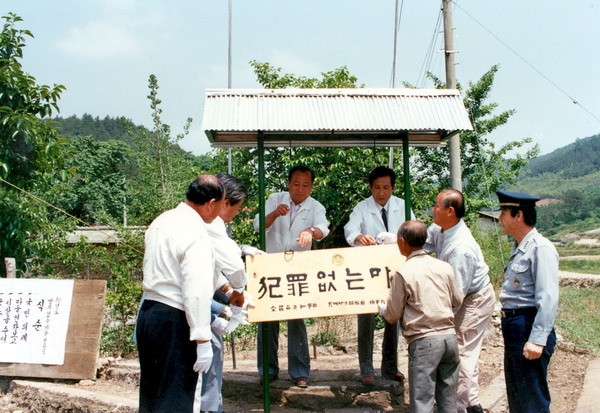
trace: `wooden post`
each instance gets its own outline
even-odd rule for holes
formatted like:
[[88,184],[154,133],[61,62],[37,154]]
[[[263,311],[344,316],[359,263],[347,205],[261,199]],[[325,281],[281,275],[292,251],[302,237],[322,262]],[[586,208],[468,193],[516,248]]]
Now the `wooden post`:
[[7,278],[16,278],[16,262],[15,258],[13,258],[7,257],[6,259],[5,257],[5,262]]

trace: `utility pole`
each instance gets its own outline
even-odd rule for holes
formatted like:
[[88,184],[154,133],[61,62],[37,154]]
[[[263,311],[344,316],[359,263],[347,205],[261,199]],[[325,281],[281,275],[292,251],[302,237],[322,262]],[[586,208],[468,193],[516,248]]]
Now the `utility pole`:
[[[232,54],[231,50],[232,38],[231,33],[232,27],[231,29],[232,7],[232,0],[229,0],[228,3],[228,89],[230,89],[232,85],[232,76],[231,72]],[[232,149],[228,147],[228,173],[232,175]],[[234,370],[235,368],[235,360],[234,362]],[[232,336],[233,339],[233,333]]]
[[[452,12],[451,5],[453,0],[442,0],[442,5],[444,29],[446,83],[446,89],[457,89],[456,82],[454,54],[457,52],[454,50],[453,37]],[[451,188],[462,191],[461,163],[460,154],[460,135],[457,133],[449,139],[449,145],[450,158],[449,160],[450,166]]]
[[[398,16],[399,14],[399,0],[396,0],[395,5],[394,31],[393,53],[392,76],[392,83],[391,87],[395,88],[396,67],[397,49],[397,44],[399,20]],[[390,146],[389,150],[388,163],[389,168],[393,170],[394,164],[394,148]]]

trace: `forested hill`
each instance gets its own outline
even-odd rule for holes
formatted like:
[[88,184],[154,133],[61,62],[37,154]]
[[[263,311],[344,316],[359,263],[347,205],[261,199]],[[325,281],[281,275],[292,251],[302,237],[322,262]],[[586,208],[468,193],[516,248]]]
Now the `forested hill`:
[[54,120],[60,125],[60,134],[68,138],[83,136],[90,136],[99,141],[108,141],[113,140],[122,141],[131,144],[132,139],[124,127],[122,118],[112,118],[108,116],[101,119],[98,116],[94,117],[88,114],[84,114],[81,119],[74,115],[67,118],[56,117]]
[[530,193],[548,199],[538,211],[538,229],[546,235],[559,235],[573,232],[581,233],[600,227],[600,167],[600,134],[578,140],[574,142],[547,154],[531,160],[528,166],[529,171],[524,172],[516,184],[509,189]]
[[575,178],[594,173],[600,171],[600,134],[581,139],[578,139],[573,143],[558,149],[549,154],[538,157],[530,161],[528,176],[532,177],[546,173],[558,173],[565,178]]
[[[82,137],[91,137],[94,141],[99,142],[120,141],[125,143],[130,147],[134,148],[134,140],[125,127],[125,123],[130,123],[134,129],[139,127],[123,117],[115,118],[108,116],[101,119],[88,114],[84,114],[81,119],[74,115],[67,118],[55,117],[53,120],[57,122],[59,126],[59,134],[64,137],[72,141]],[[176,143],[172,148],[173,152],[179,154],[184,157],[192,159],[193,164],[201,168],[201,170],[209,170],[211,159],[207,154],[199,155],[195,155],[183,149]]]

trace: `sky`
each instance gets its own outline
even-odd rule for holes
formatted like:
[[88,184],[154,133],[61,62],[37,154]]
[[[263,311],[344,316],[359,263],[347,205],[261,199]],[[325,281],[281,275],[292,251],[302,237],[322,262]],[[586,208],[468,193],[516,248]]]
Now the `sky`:
[[[152,129],[148,82],[151,73],[158,78],[162,122],[171,126],[173,135],[181,133],[187,117],[194,119],[189,134],[179,145],[198,156],[210,150],[209,142],[201,127],[206,89],[227,89],[229,64],[231,68],[231,88],[260,88],[249,62],[253,60],[269,63],[287,73],[320,78],[322,73],[344,66],[367,88],[403,87],[403,82],[425,88],[434,87],[424,76],[426,70],[445,80],[442,25],[438,23],[442,1],[438,0],[200,0],[53,0],[1,0],[2,17],[11,11],[24,19],[15,28],[30,30],[35,37],[27,39],[21,64],[26,72],[36,78],[38,84],[66,86],[59,102],[60,116],[124,117]],[[516,111],[507,124],[495,130],[487,137],[498,145],[530,136],[544,154],[583,138],[600,133],[600,0],[503,0],[456,0],[453,4],[453,29],[457,81],[466,88],[470,82],[475,82],[494,65],[500,65],[489,100],[498,104],[495,114],[512,109]],[[393,75],[396,3],[401,10],[397,36],[395,85]],[[231,3],[231,62],[228,57],[229,32],[228,17]]]

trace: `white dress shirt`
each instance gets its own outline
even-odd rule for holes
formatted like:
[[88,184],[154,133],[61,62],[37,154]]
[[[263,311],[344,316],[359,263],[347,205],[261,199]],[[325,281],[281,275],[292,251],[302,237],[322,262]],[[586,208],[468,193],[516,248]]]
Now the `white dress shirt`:
[[143,263],[143,281],[144,299],[156,301],[185,312],[187,321],[190,327],[190,340],[211,340],[211,301],[216,288],[217,276],[215,270],[212,244],[204,222],[198,213],[184,202],[174,209],[165,212],[155,219],[145,233],[145,253]]
[[[326,216],[326,211],[323,205],[310,196],[300,204],[298,210],[293,217],[291,211],[292,203],[291,198],[288,192],[272,193],[266,201],[265,212],[267,215],[272,212],[281,204],[285,204],[290,206],[290,211],[287,215],[278,217],[269,228],[266,228],[266,253],[292,251],[311,250],[311,243],[302,248],[296,240],[301,231],[312,227],[319,228],[325,237],[329,234],[328,223]],[[259,232],[259,215],[257,214],[254,221],[254,229]]]
[[242,259],[242,253],[238,244],[228,236],[226,225],[219,216],[213,222],[207,225],[207,231],[213,243],[213,247],[215,256],[215,269],[218,273],[222,273],[228,280],[232,287],[237,290],[243,289],[246,285],[248,280],[244,263]]
[[[405,220],[405,204],[403,199],[393,196],[389,199],[385,207],[387,215],[388,229],[385,228],[381,215],[381,211],[382,207],[376,203],[372,196],[357,204],[350,215],[348,223],[344,227],[344,232],[347,243],[351,246],[362,246],[362,244],[353,242],[359,234],[370,235],[374,238],[381,232],[388,232],[396,234],[400,226]],[[414,219],[414,215],[411,210],[412,219]]]

